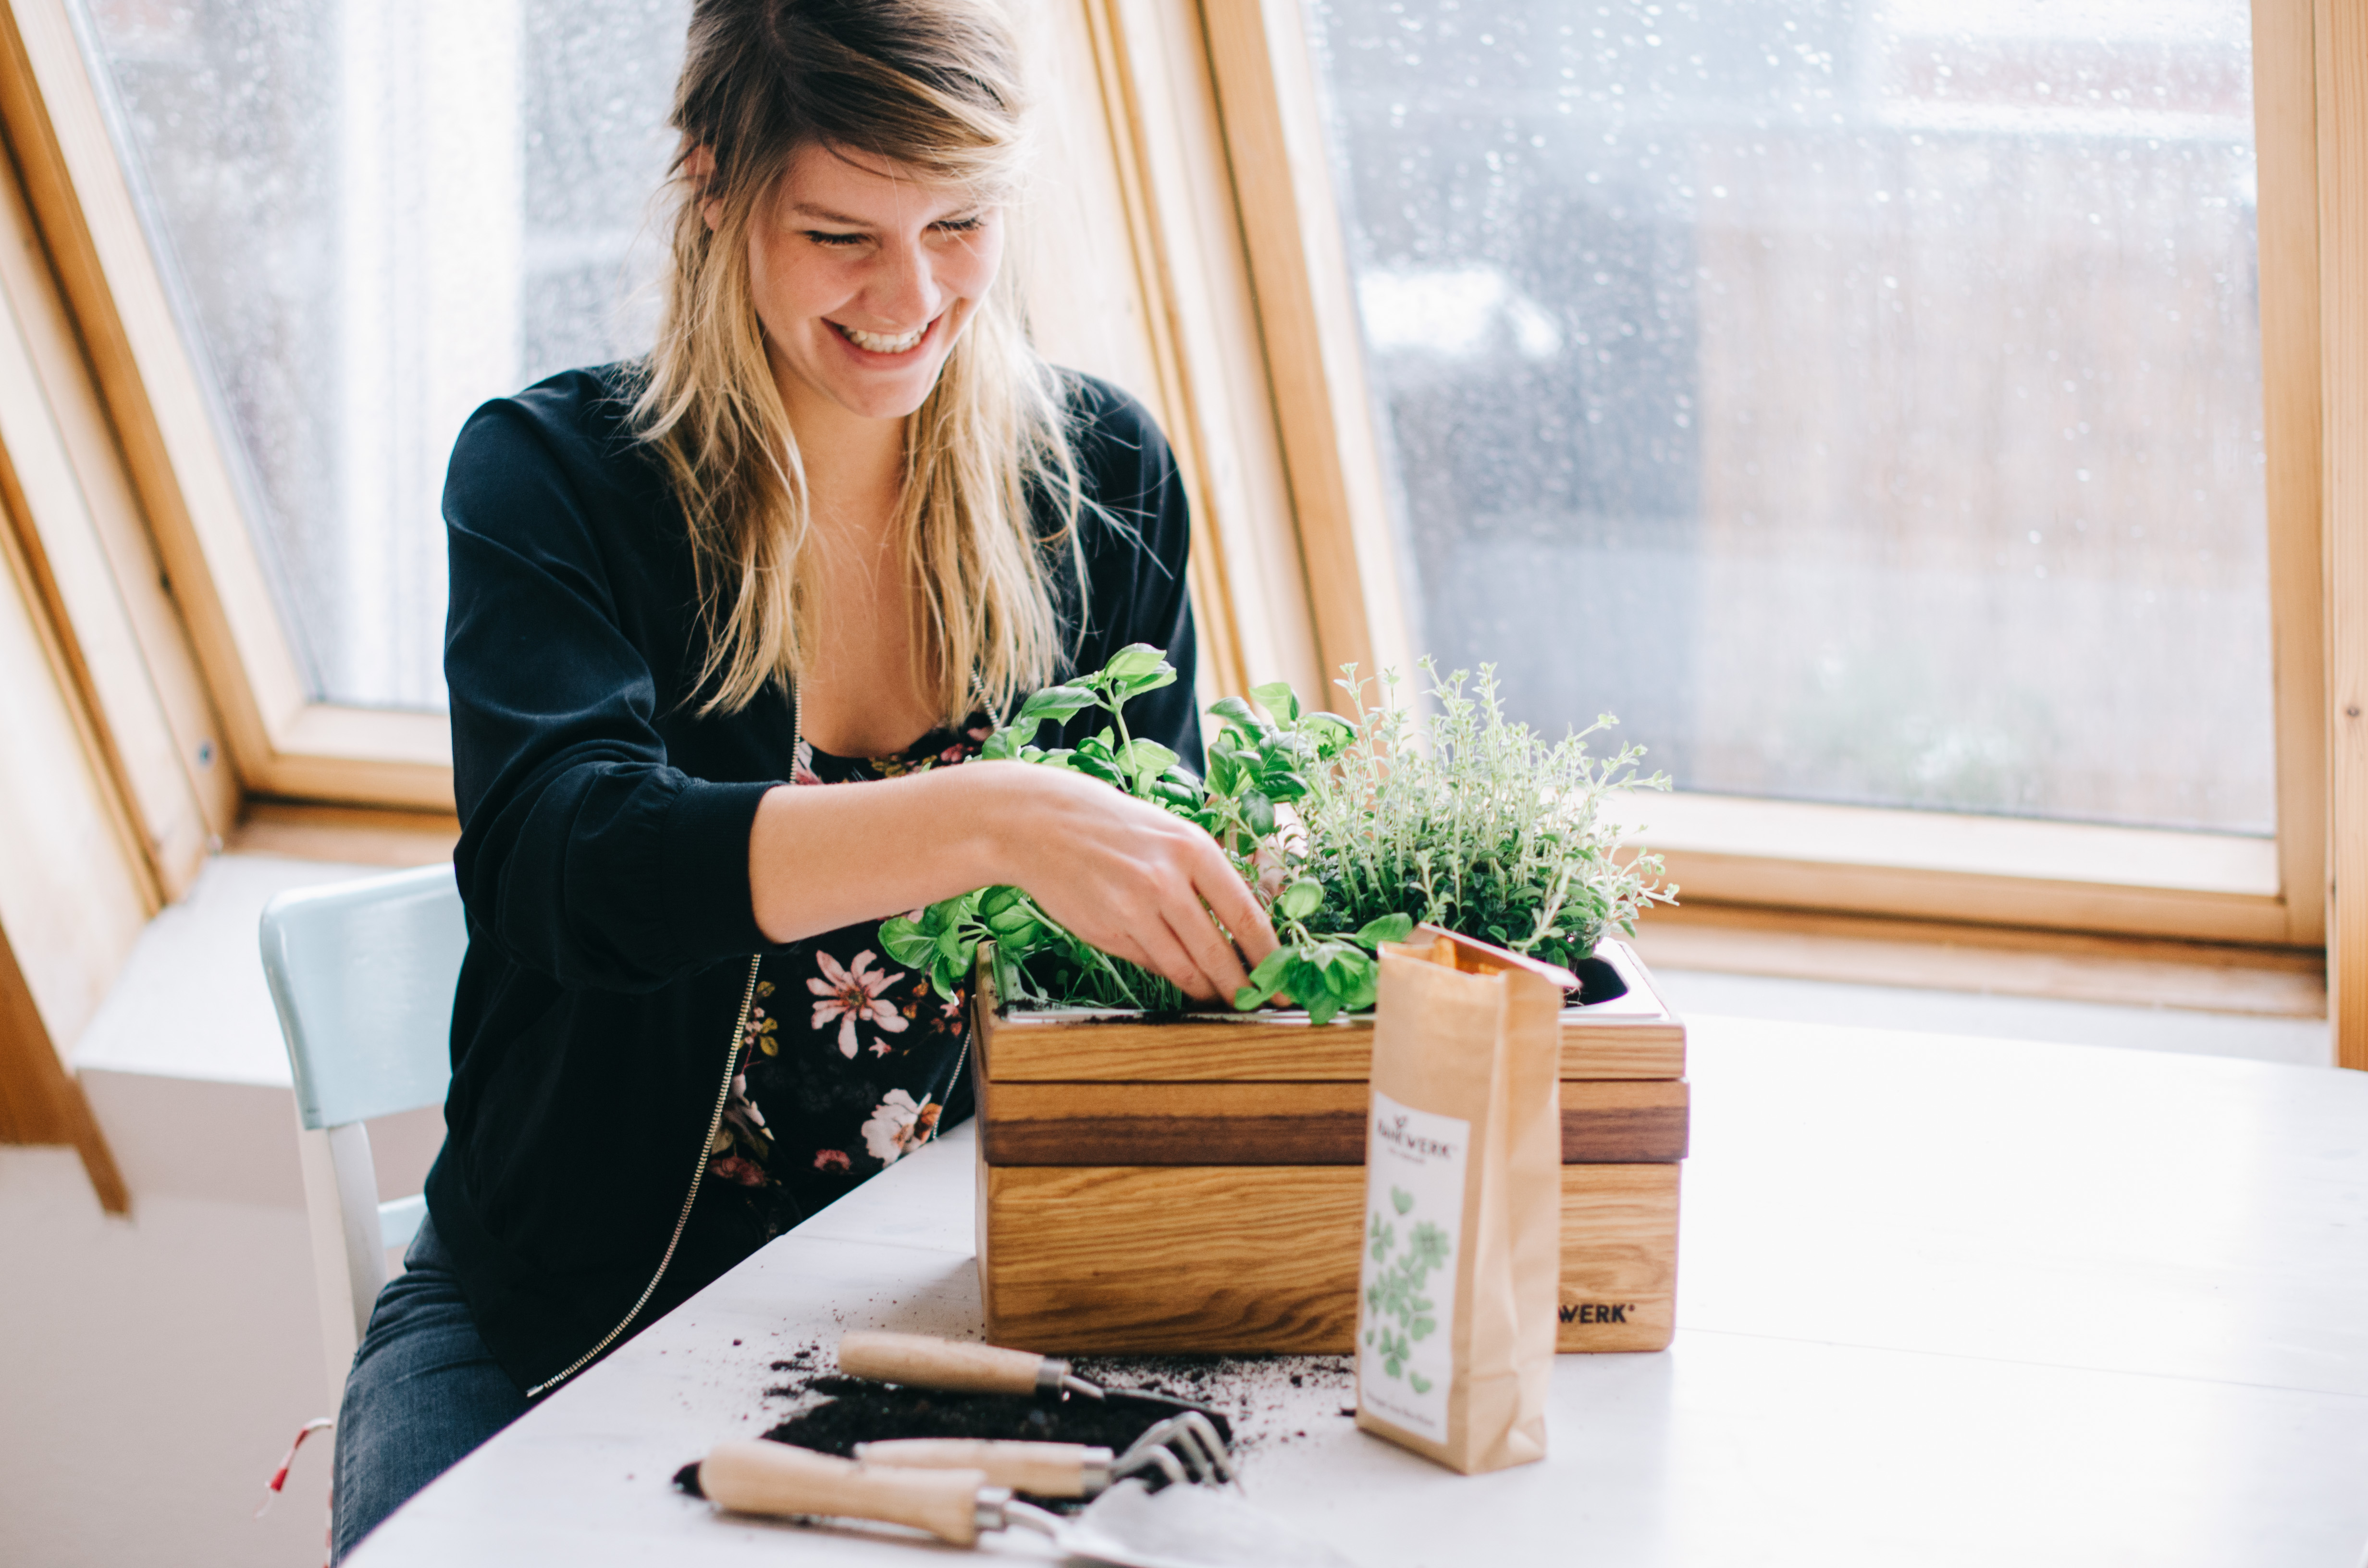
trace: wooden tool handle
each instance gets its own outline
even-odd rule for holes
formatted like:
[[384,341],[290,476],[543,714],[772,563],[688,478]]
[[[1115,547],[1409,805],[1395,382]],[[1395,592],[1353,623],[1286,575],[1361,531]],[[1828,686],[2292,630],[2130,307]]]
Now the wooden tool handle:
[[731,1440],[717,1444],[699,1468],[700,1489],[715,1505],[737,1512],[780,1516],[838,1516],[897,1524],[922,1529],[955,1545],[973,1546],[979,1533],[979,1494],[988,1479],[978,1470],[930,1470],[874,1467],[780,1443],[757,1440]]
[[838,1367],[849,1375],[950,1392],[1030,1394],[1036,1392],[1043,1358],[1028,1352],[916,1335],[858,1330],[843,1335],[838,1347]]
[[1113,1455],[1109,1448],[1066,1443],[954,1438],[908,1438],[858,1444],[854,1457],[862,1463],[916,1468],[983,1471],[990,1483],[1041,1497],[1082,1498],[1107,1485]]

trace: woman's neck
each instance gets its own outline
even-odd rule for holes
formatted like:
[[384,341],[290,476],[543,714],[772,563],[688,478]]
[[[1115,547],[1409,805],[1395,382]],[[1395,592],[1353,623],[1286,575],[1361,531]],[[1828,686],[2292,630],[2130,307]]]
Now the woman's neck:
[[905,419],[871,419],[852,413],[792,379],[780,376],[783,402],[804,472],[809,506],[818,526],[869,534],[886,526],[894,514],[904,475]]
[[801,573],[808,573],[816,635],[810,663],[802,676],[806,733],[819,750],[843,756],[885,756],[904,749],[938,722],[929,682],[922,675],[914,585],[895,533],[904,469],[905,421],[863,419],[797,383],[783,386],[784,403],[804,469],[813,549]]

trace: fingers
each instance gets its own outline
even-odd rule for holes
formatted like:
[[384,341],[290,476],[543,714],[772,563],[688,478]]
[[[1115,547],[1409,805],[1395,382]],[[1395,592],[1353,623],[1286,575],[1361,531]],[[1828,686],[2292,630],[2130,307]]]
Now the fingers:
[[1194,960],[1190,945],[1167,920],[1156,917],[1144,927],[1133,934],[1145,948],[1151,961],[1144,963],[1196,1000],[1214,1000],[1218,994],[1212,981]]
[[1265,913],[1215,841],[1198,826],[1086,779],[1056,775],[1035,783],[1048,805],[1059,801],[1058,854],[1034,857],[1019,879],[1053,917],[1093,946],[1160,975],[1197,1000],[1227,1003],[1247,982],[1245,955],[1252,965],[1272,951],[1276,940]]
[[1218,923],[1233,937],[1232,944],[1224,944],[1233,968],[1239,968],[1229,949],[1237,945],[1251,966],[1261,960],[1278,946],[1269,917],[1220,848],[1203,835],[1209,852],[1201,857],[1195,869],[1194,891]]

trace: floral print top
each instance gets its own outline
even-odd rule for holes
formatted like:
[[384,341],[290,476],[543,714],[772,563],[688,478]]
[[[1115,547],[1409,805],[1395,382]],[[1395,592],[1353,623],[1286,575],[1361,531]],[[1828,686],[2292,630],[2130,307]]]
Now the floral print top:
[[[709,1225],[736,1231],[749,1250],[786,1230],[924,1143],[969,1109],[967,987],[951,1002],[936,994],[927,975],[888,962],[876,922],[864,922],[789,945],[766,956],[759,966],[740,1059],[698,1202]],[[992,729],[983,715],[958,731],[939,729],[894,756],[847,760],[798,744],[795,782],[801,786],[861,783],[960,763],[977,754]]]

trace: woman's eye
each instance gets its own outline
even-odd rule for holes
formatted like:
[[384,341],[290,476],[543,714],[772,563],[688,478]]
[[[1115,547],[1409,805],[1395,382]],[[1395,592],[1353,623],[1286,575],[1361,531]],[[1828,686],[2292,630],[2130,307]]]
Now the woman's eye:
[[807,231],[807,237],[815,244],[830,247],[848,247],[862,244],[867,237],[861,233],[818,231]]
[[977,231],[984,226],[985,220],[981,214],[967,217],[941,220],[934,226],[941,232],[959,234]]

